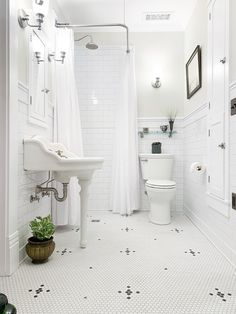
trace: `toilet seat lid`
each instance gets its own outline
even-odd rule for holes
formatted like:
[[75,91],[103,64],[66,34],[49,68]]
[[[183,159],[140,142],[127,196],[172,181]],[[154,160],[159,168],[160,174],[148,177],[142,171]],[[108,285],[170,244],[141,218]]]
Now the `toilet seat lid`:
[[164,189],[168,189],[175,188],[176,186],[176,185],[175,181],[167,180],[149,180],[146,182],[146,186],[156,188]]

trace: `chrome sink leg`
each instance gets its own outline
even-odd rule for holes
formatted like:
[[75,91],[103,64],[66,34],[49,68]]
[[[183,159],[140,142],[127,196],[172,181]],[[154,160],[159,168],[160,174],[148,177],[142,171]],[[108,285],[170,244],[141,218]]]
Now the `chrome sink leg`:
[[82,248],[86,248],[87,242],[87,221],[88,203],[88,189],[90,182],[90,180],[84,180],[78,179],[79,184],[81,188],[80,194],[81,204],[81,215],[80,234],[80,247]]

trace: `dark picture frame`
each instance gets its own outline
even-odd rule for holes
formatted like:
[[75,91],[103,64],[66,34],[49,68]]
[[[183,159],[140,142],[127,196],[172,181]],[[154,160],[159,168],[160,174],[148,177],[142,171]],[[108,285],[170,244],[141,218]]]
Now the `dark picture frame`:
[[187,94],[187,99],[190,99],[202,86],[202,74],[201,47],[198,45],[195,49],[191,56],[186,64],[186,74]]

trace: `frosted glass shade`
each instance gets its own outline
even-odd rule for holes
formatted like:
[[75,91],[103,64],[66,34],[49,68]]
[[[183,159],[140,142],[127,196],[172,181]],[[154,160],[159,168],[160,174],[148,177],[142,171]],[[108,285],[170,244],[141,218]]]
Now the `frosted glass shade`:
[[48,13],[49,7],[49,0],[32,0],[32,6],[34,14],[41,14],[45,16],[43,17],[46,17]]

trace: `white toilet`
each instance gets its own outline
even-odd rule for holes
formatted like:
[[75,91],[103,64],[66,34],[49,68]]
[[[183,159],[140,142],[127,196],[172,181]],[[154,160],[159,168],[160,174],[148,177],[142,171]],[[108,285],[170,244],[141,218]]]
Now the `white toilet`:
[[146,189],[150,203],[150,215],[149,213],[150,222],[162,225],[171,223],[170,210],[171,212],[171,202],[175,196],[176,188],[176,183],[170,179],[172,179],[172,170],[173,166],[174,156],[170,154],[141,154],[140,157],[141,166],[143,179],[146,181],[145,184]]

